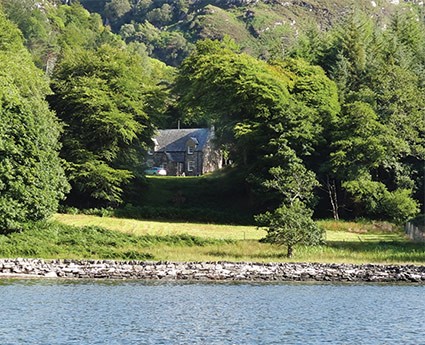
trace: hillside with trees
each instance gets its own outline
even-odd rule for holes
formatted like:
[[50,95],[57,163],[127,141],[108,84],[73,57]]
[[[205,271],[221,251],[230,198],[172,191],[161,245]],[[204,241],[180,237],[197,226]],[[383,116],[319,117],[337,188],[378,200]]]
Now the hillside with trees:
[[[148,53],[170,65],[178,66],[193,49],[196,42],[202,39],[221,39],[227,35],[234,39],[244,52],[262,59],[285,55],[289,49],[307,37],[328,30],[337,25],[350,13],[358,10],[374,20],[382,28],[389,24],[391,16],[403,7],[398,1],[384,0],[375,1],[365,0],[335,0],[317,1],[313,0],[301,1],[296,0],[286,1],[262,0],[205,0],[201,1],[187,0],[80,0],[81,4],[91,12],[100,14],[106,23],[127,42],[139,42],[144,44]],[[418,11],[423,11],[418,1],[405,1],[417,6]]]
[[251,204],[247,213],[256,214],[258,223],[288,228],[278,220],[289,219],[311,229],[311,242],[321,239],[320,231],[310,222],[311,217],[358,218],[384,219],[400,223],[416,215],[424,207],[425,107],[425,22],[423,6],[415,1],[399,4],[393,1],[292,1],[288,2],[236,0],[194,1],[119,0],[97,1],[0,0],[2,9],[1,68],[2,87],[0,134],[0,209],[3,231],[18,229],[21,222],[46,218],[56,210],[61,199],[64,205],[81,208],[122,207],[135,208],[142,206],[147,184],[143,173],[144,155],[155,129],[173,126],[179,121],[185,126],[215,126],[218,144],[232,162],[232,181]]

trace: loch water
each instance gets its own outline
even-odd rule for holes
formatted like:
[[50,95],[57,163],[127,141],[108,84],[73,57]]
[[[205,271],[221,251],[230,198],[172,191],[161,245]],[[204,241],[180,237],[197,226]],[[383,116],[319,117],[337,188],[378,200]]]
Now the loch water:
[[57,345],[80,344],[84,345],[99,344],[208,344],[241,344],[407,344],[418,345],[425,344],[425,285],[349,284],[265,283],[261,284],[237,283],[201,283],[126,281],[78,281],[2,279],[0,283],[0,345],[30,344]]

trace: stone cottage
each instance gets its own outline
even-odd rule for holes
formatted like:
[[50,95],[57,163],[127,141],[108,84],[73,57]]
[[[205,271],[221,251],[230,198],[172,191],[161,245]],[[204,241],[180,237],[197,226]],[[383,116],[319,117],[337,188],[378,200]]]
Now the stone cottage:
[[222,168],[222,156],[219,150],[216,149],[213,144],[214,132],[214,128],[196,128],[194,129],[173,129],[159,130],[153,140],[153,146],[148,152],[147,165],[162,167],[167,170],[167,175],[176,176],[197,176]]

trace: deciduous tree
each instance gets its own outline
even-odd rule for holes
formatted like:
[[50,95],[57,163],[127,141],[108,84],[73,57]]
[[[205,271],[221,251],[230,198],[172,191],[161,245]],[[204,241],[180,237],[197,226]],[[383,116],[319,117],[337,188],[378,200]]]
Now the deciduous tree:
[[149,142],[153,131],[153,125],[144,110],[147,95],[152,89],[150,76],[145,73],[140,55],[131,54],[125,50],[105,45],[94,51],[75,51],[61,62],[55,72],[52,86],[54,94],[50,99],[50,103],[66,126],[62,138],[63,146],[61,156],[68,161],[68,175],[73,188],[71,195],[77,202],[94,201],[98,204],[116,204],[121,202],[123,187],[141,168],[141,160],[143,156],[140,151],[145,143]]
[[9,232],[20,228],[24,222],[44,219],[52,215],[57,209],[59,200],[63,199],[68,187],[58,153],[59,147],[58,139],[61,129],[55,116],[49,109],[45,97],[50,91],[42,72],[36,68],[28,51],[24,48],[21,36],[17,29],[0,12],[0,232]]

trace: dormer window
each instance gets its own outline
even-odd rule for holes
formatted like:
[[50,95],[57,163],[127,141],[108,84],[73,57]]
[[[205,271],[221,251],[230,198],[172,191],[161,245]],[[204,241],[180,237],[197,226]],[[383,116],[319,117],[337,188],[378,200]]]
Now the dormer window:
[[187,154],[191,155],[192,154],[193,154],[198,144],[198,142],[197,138],[193,137],[191,137],[187,140],[186,144]]

